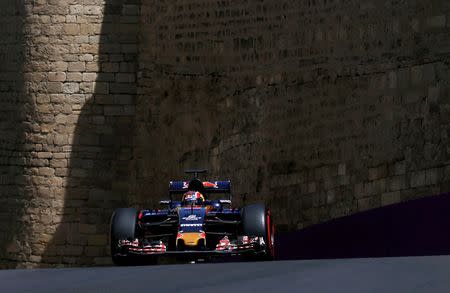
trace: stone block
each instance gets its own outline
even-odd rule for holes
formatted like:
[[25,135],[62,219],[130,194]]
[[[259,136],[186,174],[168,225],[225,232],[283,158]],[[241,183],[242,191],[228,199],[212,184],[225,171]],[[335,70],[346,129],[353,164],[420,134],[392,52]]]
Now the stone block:
[[395,204],[400,202],[401,200],[401,195],[399,191],[394,191],[396,192],[391,192],[383,193],[381,199],[381,205],[384,206]]
[[99,50],[99,44],[93,44],[89,43],[91,44],[82,44],[80,48],[80,53],[83,54],[98,54]]
[[308,182],[307,185],[307,189],[308,193],[315,193],[316,191],[316,183],[314,182]]
[[35,243],[31,245],[31,250],[34,255],[42,255],[45,251],[45,247],[46,249],[45,245],[37,243]]
[[40,152],[36,153],[37,158],[44,159],[48,159],[52,158],[53,154],[50,152]]
[[402,175],[406,174],[406,161],[403,160],[403,161],[396,162],[394,166],[394,174],[397,175]]
[[388,84],[390,89],[394,89],[398,87],[397,74],[397,72],[395,71],[390,71],[388,74]]
[[122,45],[121,46],[121,52],[125,53],[126,54],[137,54],[138,52],[138,46],[135,44],[124,44]]
[[47,85],[47,92],[51,94],[54,93],[61,93],[62,89],[62,83],[60,82],[48,82]]
[[133,62],[120,62],[120,72],[128,72],[132,73],[136,72],[136,64]]
[[107,239],[107,235],[89,235],[88,238],[88,245],[97,246],[103,246],[107,245],[108,241]]
[[39,94],[36,98],[36,103],[41,104],[51,103],[50,102],[50,96],[46,94]]
[[66,79],[66,73],[64,72],[50,72],[48,75],[48,80],[52,82],[64,82]]
[[342,163],[338,165],[338,175],[341,176],[346,175],[346,164],[344,163]]
[[434,103],[438,102],[440,95],[440,89],[439,85],[434,85],[436,86],[430,86],[428,89],[428,101],[432,103]]
[[442,28],[446,27],[446,15],[436,15],[429,18],[428,17],[427,24],[428,26],[434,28]]
[[70,172],[70,175],[74,177],[85,178],[83,177],[88,177],[89,175],[88,171],[84,169],[76,168],[72,168]]
[[379,180],[373,181],[365,183],[364,184],[364,190],[363,194],[367,196],[372,196],[386,191],[386,181],[385,179],[381,179]]
[[139,15],[139,12],[140,10],[138,5],[123,5],[122,10],[122,14],[125,15],[131,15],[129,16]]
[[109,83],[107,82],[95,82],[95,93],[100,95],[103,94],[109,94]]
[[100,66],[102,67],[102,71],[107,72],[119,72],[119,63],[105,62]]
[[63,256],[62,259],[62,264],[66,264],[73,265],[77,263],[78,258],[74,257],[67,257]]
[[92,123],[96,125],[101,125],[105,123],[105,117],[103,116],[93,116],[92,119]]
[[84,9],[83,5],[70,5],[69,8],[70,14],[73,15],[82,14],[84,13]]
[[86,35],[97,35],[101,33],[101,24],[93,23],[89,23],[87,24],[81,24],[80,27],[81,34]]
[[103,7],[102,5],[85,5],[83,8],[83,13],[86,15],[102,15]]
[[440,169],[436,168],[432,168],[434,169],[429,169],[425,171],[425,181],[426,185],[433,185],[438,183],[440,179]]
[[336,201],[336,197],[335,190],[328,190],[327,193],[327,199],[326,203],[329,205],[334,203]]
[[381,203],[380,200],[375,197],[369,197],[367,198],[359,199],[357,202],[358,211],[360,211],[360,212],[368,210],[379,207]]
[[134,73],[117,73],[116,76],[116,82],[123,83],[134,83],[136,79]]
[[82,73],[78,72],[71,72],[67,73],[67,81],[74,82],[78,82],[82,81]]
[[101,74],[98,74],[97,79],[98,82],[102,82],[107,81],[114,82],[116,81],[115,77],[115,73],[106,73],[102,72]]
[[141,17],[137,16],[130,15],[120,16],[120,23],[127,24],[135,24],[139,23],[140,18]]
[[115,94],[136,94],[137,90],[136,85],[135,83],[112,83],[111,85],[110,83],[109,89],[110,93]]
[[420,91],[409,90],[404,96],[404,102],[407,103],[416,103],[420,101],[424,98],[424,94]]
[[77,21],[76,15],[67,15],[66,18],[66,22],[69,23],[76,23]]
[[51,113],[53,109],[53,106],[50,104],[41,104],[36,106],[36,111],[40,113]]
[[59,61],[55,62],[52,62],[51,65],[51,69],[57,72],[62,72],[66,71],[68,67],[68,63],[63,61]]
[[95,260],[94,261],[95,265],[106,266],[110,266],[112,265],[112,261],[111,257],[97,257],[93,259]]
[[115,105],[105,105],[104,108],[104,115],[107,116],[119,116],[124,115],[124,110],[123,106]]
[[85,73],[87,72],[83,73],[83,81],[96,81],[97,77],[98,74],[96,73]]
[[425,186],[426,184],[426,171],[417,171],[411,173],[410,184],[411,187],[416,187]]
[[70,170],[69,168],[55,168],[55,175],[61,177],[65,177],[69,176]]
[[96,232],[96,225],[90,224],[85,224],[81,223],[80,226],[80,233],[85,234],[95,234]]
[[80,57],[80,61],[89,62],[95,61],[94,60],[94,56],[91,54],[85,54],[81,56]]
[[89,36],[89,44],[98,44],[102,42],[102,40],[101,36],[97,35],[93,36]]
[[53,141],[55,145],[65,145],[69,143],[69,136],[65,134],[55,134],[54,137]]
[[95,91],[95,83],[93,82],[84,82],[80,83],[80,92],[83,93],[94,93]]
[[79,83],[71,82],[67,83],[64,83],[62,86],[62,92],[67,94],[76,93],[80,91],[80,85]]
[[113,99],[114,103],[115,104],[130,105],[134,103],[134,96],[132,95],[114,95]]
[[419,66],[415,66],[411,67],[411,80],[413,84],[417,85],[422,83],[423,79],[423,65],[417,65]]
[[55,169],[47,167],[40,167],[38,170],[38,175],[48,177],[53,176],[55,173]]
[[100,64],[99,66],[98,62],[87,62],[86,65],[86,70],[84,71],[91,72],[96,72],[100,71]]
[[95,257],[103,256],[105,255],[105,251],[104,247],[98,246],[87,246],[85,250],[85,252],[86,256]]
[[389,178],[389,190],[392,191],[396,191],[400,190],[405,189],[407,188],[407,184],[406,175],[398,175],[400,176],[396,176]]
[[[74,44],[89,44],[89,36],[83,35],[76,35],[78,36],[74,36],[72,42]],[[69,61],[83,61],[80,57],[73,54],[73,59]]]
[[35,167],[42,167],[47,166],[49,165],[49,161],[46,159],[30,159],[29,162],[30,166]]
[[64,24],[63,30],[64,28],[64,33],[68,35],[76,35],[80,34],[80,25],[75,23],[66,23],[68,24]]
[[53,168],[66,168],[68,165],[67,159],[52,159],[50,162],[50,166]]
[[68,65],[68,71],[75,72],[81,72],[85,71],[86,67],[86,66],[85,62],[69,62]]
[[64,252],[65,250],[65,254],[63,255],[72,256],[82,256],[84,251],[82,246],[68,245],[70,246],[66,246]]
[[368,177],[369,181],[372,181],[379,178],[378,173],[378,168],[369,168],[368,171]]

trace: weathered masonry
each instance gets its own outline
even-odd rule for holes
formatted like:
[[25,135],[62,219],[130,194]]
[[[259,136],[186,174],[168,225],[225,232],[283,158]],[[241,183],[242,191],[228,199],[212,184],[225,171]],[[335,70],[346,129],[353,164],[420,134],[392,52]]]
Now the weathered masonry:
[[247,1],[65,0],[3,0],[0,5],[0,219],[0,259],[2,266],[85,265],[109,263],[107,234],[110,214],[115,207],[152,205],[165,196],[168,179],[181,177],[184,167],[207,167],[213,177],[232,178],[237,204],[263,200],[273,209],[279,228],[292,230],[357,212],[450,190],[450,2],[444,0],[393,2],[342,0],[312,1]]

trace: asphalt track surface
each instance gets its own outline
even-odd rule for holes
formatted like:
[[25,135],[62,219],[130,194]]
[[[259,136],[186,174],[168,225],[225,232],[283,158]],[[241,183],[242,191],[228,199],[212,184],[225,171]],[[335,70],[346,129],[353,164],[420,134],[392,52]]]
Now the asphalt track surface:
[[241,262],[149,266],[47,269],[23,270],[8,270],[0,271],[1,292],[166,292],[250,292],[296,292],[450,292],[450,256],[433,256],[427,257],[320,260],[258,262],[245,263]]

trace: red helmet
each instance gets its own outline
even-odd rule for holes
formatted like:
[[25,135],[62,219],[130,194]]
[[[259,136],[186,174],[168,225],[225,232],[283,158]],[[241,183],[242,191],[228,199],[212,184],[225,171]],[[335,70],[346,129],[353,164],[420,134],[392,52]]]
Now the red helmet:
[[199,192],[197,191],[187,191],[183,196],[183,204],[187,205],[192,204],[196,205],[194,204],[200,205],[198,204],[203,204],[205,200],[204,196]]

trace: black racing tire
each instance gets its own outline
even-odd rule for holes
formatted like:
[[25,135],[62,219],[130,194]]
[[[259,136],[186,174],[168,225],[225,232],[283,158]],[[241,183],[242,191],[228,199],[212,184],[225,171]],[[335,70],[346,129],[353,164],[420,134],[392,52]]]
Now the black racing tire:
[[242,223],[244,235],[251,237],[266,237],[266,218],[265,220],[266,211],[265,207],[263,203],[255,203],[257,204],[252,204],[244,207],[242,214]]
[[274,226],[271,215],[270,211],[266,209],[264,203],[258,203],[250,205],[244,207],[242,213],[242,226],[243,234],[250,237],[263,237],[265,244],[265,251],[260,259],[265,260],[272,260],[275,258],[274,239]]
[[126,256],[120,255],[116,255],[119,253],[117,244],[119,240],[129,240],[131,241],[135,239],[136,234],[137,210],[133,208],[120,208],[115,210],[112,216],[111,221],[110,239],[111,251],[111,255],[113,263],[117,265],[130,265],[130,258]]

